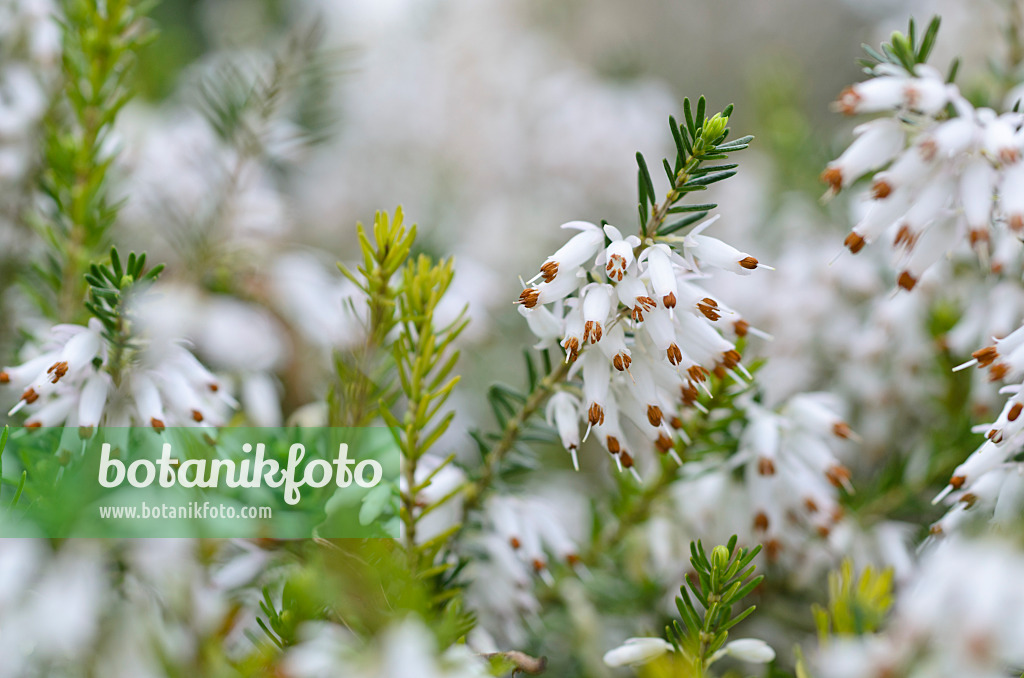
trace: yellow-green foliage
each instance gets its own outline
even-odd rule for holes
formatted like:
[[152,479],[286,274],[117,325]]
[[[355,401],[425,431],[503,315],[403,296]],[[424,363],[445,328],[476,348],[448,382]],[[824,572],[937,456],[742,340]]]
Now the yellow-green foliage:
[[892,604],[892,586],[893,572],[890,567],[877,574],[869,565],[856,580],[851,560],[845,559],[840,570],[829,573],[829,601],[827,610],[816,604],[812,608],[821,643],[826,642],[829,635],[851,636],[874,632],[881,626]]

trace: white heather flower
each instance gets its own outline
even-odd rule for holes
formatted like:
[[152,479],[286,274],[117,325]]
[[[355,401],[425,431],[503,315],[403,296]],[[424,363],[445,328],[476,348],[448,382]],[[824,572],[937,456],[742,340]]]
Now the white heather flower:
[[583,298],[582,309],[584,324],[584,341],[593,344],[599,342],[602,338],[605,326],[608,322],[611,311],[611,307],[614,290],[609,284],[592,283],[582,290]]
[[902,68],[888,64],[880,64],[873,69],[878,76],[847,88],[839,95],[835,106],[846,115],[877,112],[900,108],[930,115],[940,112],[955,94],[955,90],[944,83],[943,77],[937,70],[924,64],[917,65],[914,76],[906,73]]
[[561,276],[573,277],[577,269],[589,260],[595,257],[604,241],[604,232],[597,226],[589,222],[579,221],[572,221],[561,225],[562,229],[574,229],[580,231],[545,261],[540,270],[545,283],[549,283]]
[[566,391],[559,391],[549,399],[546,409],[546,417],[549,424],[553,426],[558,433],[563,446],[571,454],[574,467],[579,470],[577,451],[580,445],[579,418],[578,414],[580,406],[579,399]]
[[749,275],[754,269],[765,266],[760,264],[756,258],[729,245],[723,241],[709,236],[701,235],[696,228],[694,232],[687,236],[684,245],[688,256],[697,258],[701,264],[743,275]]
[[634,248],[640,245],[640,240],[635,236],[623,237],[619,229],[607,223],[603,230],[611,242],[605,249],[602,257],[597,263],[605,263],[605,272],[610,280],[621,282],[634,262]]
[[774,660],[776,655],[772,647],[762,640],[753,638],[730,640],[720,651],[739,660],[759,664],[768,663]]
[[644,254],[647,262],[647,272],[656,300],[666,308],[675,308],[677,301],[678,283],[668,246],[664,245],[656,245],[645,250]]
[[672,645],[663,639],[655,637],[634,637],[624,641],[622,645],[606,652],[603,657],[604,664],[612,667],[643,664],[673,650]]
[[877,169],[888,163],[903,149],[905,136],[901,123],[897,120],[883,118],[858,126],[854,131],[858,136],[840,157],[830,163],[822,176],[835,191],[847,187],[856,179],[869,171]]

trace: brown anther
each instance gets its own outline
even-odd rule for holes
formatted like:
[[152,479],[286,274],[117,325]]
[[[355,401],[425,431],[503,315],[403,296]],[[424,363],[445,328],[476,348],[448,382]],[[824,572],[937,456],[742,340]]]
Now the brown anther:
[[1024,215],[1018,214],[1014,214],[1009,216],[1007,223],[1011,230],[1019,234],[1024,228]]
[[974,493],[967,492],[960,497],[959,501],[965,504],[967,508],[971,508],[976,502],[978,498]]
[[566,563],[571,567],[575,567],[582,562],[581,557],[577,554],[571,553],[566,555]]
[[897,282],[899,287],[908,291],[913,290],[917,283],[917,279],[912,276],[909,272],[905,271],[899,275]]
[[592,344],[599,342],[603,335],[603,329],[601,323],[596,321],[588,321],[585,323],[584,336],[584,340],[588,341]]
[[663,417],[663,414],[659,406],[651,404],[653,405],[648,405],[647,412],[647,416],[649,423],[653,426],[657,427],[661,425]]
[[837,505],[832,508],[830,517],[833,523],[837,523],[843,518],[845,514],[844,510],[842,506]]
[[1002,147],[998,153],[998,157],[1003,164],[1013,164],[1019,161],[1021,157],[1019,149],[1012,147]]
[[1009,366],[1005,363],[995,363],[989,369],[989,381],[997,381],[1002,379],[1009,373]]
[[10,378],[9,374],[5,371],[0,371],[0,384],[6,384],[10,382]]
[[162,431],[165,429],[165,425],[163,421],[154,417],[155,418],[151,418],[150,423],[153,429],[157,431]]
[[532,566],[535,572],[538,573],[544,570],[546,566],[542,560],[538,559],[534,559],[532,562]]
[[874,199],[883,199],[889,196],[892,191],[892,187],[887,181],[880,179],[874,182],[872,186],[872,195]]
[[52,364],[48,369],[46,373],[52,375],[51,382],[55,384],[59,382],[59,380],[65,376],[68,370],[69,366],[66,360]]
[[825,471],[826,479],[836,487],[840,487],[848,483],[852,473],[844,466],[840,464],[835,464]]
[[818,535],[823,539],[827,539],[830,534],[830,528],[825,525],[819,525],[816,529]]
[[1024,405],[1018,402],[1013,405],[1008,413],[1008,420],[1011,422],[1016,421],[1016,420],[1024,409]]
[[711,372],[714,376],[720,379],[724,379],[727,375],[726,369],[723,365],[719,364],[713,368]]
[[688,384],[680,387],[681,393],[681,400],[684,405],[691,405],[698,400],[699,394],[695,386]]
[[216,382],[208,384],[208,389],[212,392],[218,392],[220,387]]
[[39,397],[38,393],[32,388],[28,388],[21,396],[21,400],[24,400],[27,404],[31,404],[35,402]]
[[979,244],[990,242],[990,235],[987,228],[981,228],[975,229],[973,228],[969,230],[969,237],[970,245],[976,248]]
[[687,369],[687,373],[692,381],[699,382],[705,382],[709,373],[707,369],[699,365],[694,365]]
[[194,409],[191,412],[192,418],[196,423],[204,421],[204,417],[200,411]]
[[919,151],[922,158],[927,161],[933,160],[937,152],[938,148],[936,141],[932,137],[928,137],[919,143]]
[[616,437],[610,435],[606,437],[606,446],[610,454],[616,455],[623,451],[619,442]]
[[669,423],[672,428],[677,430],[683,428],[683,423],[679,417],[673,416]]
[[754,527],[758,530],[763,532],[767,531],[769,524],[769,519],[766,513],[760,511],[755,515],[754,522]]
[[722,365],[728,369],[736,367],[741,362],[741,355],[736,349],[731,349],[722,353]]
[[741,267],[748,270],[753,270],[757,268],[759,263],[757,259],[751,256],[747,256],[742,259],[738,262]]
[[932,525],[929,529],[929,533],[933,536],[941,536],[944,532],[940,524],[937,523]]
[[848,248],[851,253],[855,254],[862,250],[866,243],[865,239],[860,235],[855,232],[851,232],[846,237],[843,244]]
[[590,407],[588,413],[588,420],[591,425],[600,425],[604,423],[604,415],[603,408],[597,403],[593,403]]
[[579,348],[579,340],[575,337],[570,337],[565,340],[563,345],[567,352],[567,357],[570,362],[574,362],[578,358]]
[[635,298],[635,304],[632,310],[632,318],[634,321],[641,322],[643,321],[643,313],[651,310],[657,305],[653,298],[645,296],[639,296]]
[[84,440],[92,437],[94,430],[94,426],[80,426],[78,429],[79,438]]
[[682,353],[678,346],[674,342],[666,349],[666,354],[669,362],[673,365],[677,365],[681,363],[682,359]]
[[972,357],[978,361],[979,368],[983,368],[989,366],[999,355],[996,346],[988,346],[972,353]]
[[663,433],[659,433],[657,440],[655,442],[655,446],[658,451],[662,453],[666,453],[674,447],[673,440]]
[[540,271],[542,274],[544,282],[549,283],[558,275],[559,265],[556,261],[548,261],[540,267]]
[[42,426],[41,422],[37,421],[30,421],[26,422],[25,427],[30,429],[35,428],[39,428]]
[[958,490],[963,486],[966,481],[966,476],[954,476],[950,478],[949,484],[953,489]]
[[833,434],[844,439],[849,439],[853,433],[851,428],[845,421],[838,421],[833,425],[832,430]]
[[734,322],[733,326],[735,334],[739,337],[743,337],[747,336],[750,326],[746,320],[740,319]]
[[611,279],[621,282],[624,276],[627,264],[625,258],[621,255],[617,254],[613,254],[609,259],[606,267],[606,271]]
[[663,296],[663,304],[665,308],[674,308],[677,302],[674,294],[671,292]]
[[721,316],[715,307],[699,302],[696,305],[697,309],[706,317],[713,322],[718,320]]
[[627,469],[632,467],[634,463],[633,459],[629,453],[625,451],[621,451],[619,456],[623,467]]
[[612,362],[614,367],[619,371],[625,371],[631,365],[631,357],[624,353],[617,353],[613,358]]
[[820,177],[821,181],[829,185],[831,191],[838,193],[842,187],[843,179],[841,170],[837,167],[829,167],[823,171]]
[[523,290],[517,303],[523,304],[526,308],[532,308],[537,305],[539,298],[539,289],[532,287]]
[[764,544],[766,556],[771,563],[777,560],[779,554],[782,549],[782,544],[775,538],[769,540]]
[[857,111],[857,106],[861,100],[861,96],[857,92],[854,87],[850,86],[842,90],[835,103],[835,108],[842,113],[846,115],[854,115]]
[[812,498],[808,497],[804,499],[804,505],[808,512],[812,514],[818,512],[818,507],[815,501]]
[[989,430],[986,434],[986,438],[989,440],[993,440],[997,434],[998,433],[997,429],[993,429],[995,428]]
[[510,545],[514,550],[518,550],[521,546],[521,542],[518,537],[512,536],[509,540]]
[[759,475],[766,476],[774,475],[776,471],[774,463],[770,458],[764,457],[759,457],[758,462],[758,471]]
[[894,239],[894,246],[903,246],[908,250],[913,249],[918,238],[918,234],[912,231],[910,227],[906,224],[902,224],[899,229]]

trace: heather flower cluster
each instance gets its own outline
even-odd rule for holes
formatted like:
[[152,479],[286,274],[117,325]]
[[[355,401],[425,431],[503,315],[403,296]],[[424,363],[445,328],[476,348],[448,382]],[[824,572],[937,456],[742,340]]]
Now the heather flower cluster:
[[607,223],[602,227],[586,222],[569,222],[562,227],[580,231],[542,263],[538,276],[542,281],[523,290],[517,303],[542,347],[558,344],[578,388],[561,390],[549,400],[547,414],[578,469],[577,449],[592,430],[620,468],[634,470],[634,454],[653,450],[674,455],[674,433],[681,428],[685,409],[696,406],[699,392],[706,389],[709,373],[743,382],[745,371],[735,342],[755,330],[738,313],[703,289],[698,282],[713,271],[720,270],[743,276],[765,266],[754,257],[704,232],[718,217],[703,222],[686,235],[648,238],[646,242]]
[[844,115],[885,114],[855,128],[856,139],[821,175],[834,194],[868,174],[872,177],[862,216],[844,241],[847,248],[855,255],[867,244],[883,238],[889,245],[897,270],[897,285],[911,291],[931,266],[968,243],[985,262],[998,262],[1009,252],[1016,252],[1024,224],[1024,164],[1020,163],[1024,140],[1021,130],[1024,114],[1012,110],[1001,113],[989,108],[976,108],[936,70],[922,62],[909,71],[903,66],[883,62],[872,69],[872,78],[843,90],[835,105]]
[[75,426],[87,437],[97,426],[149,426],[158,430],[171,426],[219,425],[225,421],[236,404],[231,396],[222,390],[219,379],[205,368],[186,347],[176,342],[145,349],[130,358],[130,366],[117,374],[119,380],[115,383],[111,362],[112,354],[117,351],[104,336],[101,322],[93,318],[88,325],[55,325],[35,354],[19,365],[0,369],[0,386],[21,394],[8,416],[25,409],[27,427]]

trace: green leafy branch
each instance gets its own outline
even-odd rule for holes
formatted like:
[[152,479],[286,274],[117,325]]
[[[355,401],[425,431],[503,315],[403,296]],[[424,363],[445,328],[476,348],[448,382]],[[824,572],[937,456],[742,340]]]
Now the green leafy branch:
[[[731,103],[722,112],[707,117],[705,98],[701,95],[693,112],[689,99],[684,99],[684,124],[679,124],[674,117],[669,117],[669,125],[676,147],[674,164],[663,158],[663,166],[670,188],[663,202],[657,203],[656,190],[647,164],[642,154],[637,152],[638,174],[638,206],[640,229],[642,238],[670,235],[703,219],[716,204],[677,205],[689,193],[706,190],[709,185],[732,177],[738,165],[733,163],[707,166],[702,164],[708,161],[727,159],[729,153],[746,149],[754,136],[746,136],[729,142],[725,141],[730,131],[727,126],[733,107]],[[667,217],[676,214],[687,214],[679,220],[666,224]]]
[[406,228],[400,207],[391,220],[384,212],[376,215],[372,233],[358,225],[362,264],[354,271],[341,267],[342,272],[365,294],[366,318],[364,342],[351,353],[335,356],[337,380],[328,397],[331,425],[365,426],[380,418],[395,430],[402,455],[405,489],[400,496],[399,517],[403,525],[403,544],[409,570],[425,582],[431,582],[436,604],[443,607],[458,591],[453,585],[456,566],[441,559],[459,525],[422,542],[418,542],[417,522],[450,501],[461,491],[461,487],[427,504],[421,498],[439,472],[454,461],[450,454],[425,477],[418,478],[419,462],[449,428],[455,413],[444,408],[459,378],[453,373],[460,354],[452,346],[467,324],[464,310],[446,326],[438,326],[436,313],[454,278],[454,262],[450,259],[436,262],[426,255],[410,257],[416,234],[416,226]]
[[10,431],[9,426],[4,425],[2,430],[0,430],[0,490],[2,490],[3,484],[6,483],[14,487],[14,494],[8,506],[13,508],[19,501],[24,490],[27,479],[27,471],[23,470],[17,481],[7,480],[3,475],[3,454],[5,450]]
[[877,632],[885,620],[893,602],[893,571],[891,567],[876,573],[870,566],[864,569],[859,578],[855,577],[852,560],[845,558],[839,570],[830,572],[828,578],[828,588],[829,600],[826,608],[816,604],[811,607],[821,643],[825,643],[831,635],[846,636],[862,635]]
[[146,253],[138,255],[131,251],[124,264],[115,246],[110,252],[110,264],[91,264],[84,278],[88,286],[88,297],[84,307],[103,324],[103,335],[111,349],[110,357],[107,368],[115,382],[119,384],[119,377],[131,352],[139,347],[133,333],[132,320],[128,303],[131,293],[138,285],[151,283],[156,280],[165,267],[162,263],[146,271]]
[[[339,263],[339,269],[364,295],[367,306],[363,343],[352,351],[335,354],[334,363],[337,380],[328,393],[329,419],[332,426],[366,426],[377,416],[377,404],[388,410],[398,397],[398,390],[390,377],[391,369],[390,354],[381,349],[397,323],[397,298],[401,292],[391,283],[396,274],[406,263],[416,236],[416,225],[405,228],[402,208],[397,207],[393,219],[385,212],[376,212],[371,234],[361,223],[356,226],[363,263],[353,271]],[[349,308],[354,317],[362,317],[352,302]]]
[[[934,16],[919,39],[917,28],[914,18],[909,19],[908,32],[893,31],[889,43],[882,43],[877,50],[866,44],[861,44],[868,57],[859,59],[858,64],[862,66],[867,73],[873,73],[876,66],[883,63],[901,67],[912,75],[916,75],[915,70],[917,65],[926,63],[934,47],[941,21],[940,16]],[[959,59],[953,59],[947,80],[952,83],[959,67]]]
[[418,462],[446,431],[455,415],[454,411],[441,412],[460,378],[452,373],[460,353],[450,348],[468,323],[464,310],[446,327],[435,327],[435,313],[454,276],[454,261],[449,259],[434,263],[427,255],[420,255],[417,259],[409,262],[403,270],[398,306],[400,318],[398,336],[391,347],[402,389],[407,401],[401,420],[384,407],[380,410],[388,425],[400,429],[399,442],[403,457],[407,491],[402,494],[401,518],[405,528],[404,535],[407,549],[417,564],[432,563],[442,543],[433,543],[423,550],[416,542],[416,525],[422,517],[446,503],[458,493],[457,489],[428,506],[420,506],[417,497],[431,482],[435,474],[454,459],[451,454],[423,481],[416,479]]
[[738,537],[734,535],[725,546],[716,546],[709,557],[699,540],[691,543],[691,564],[696,574],[688,578],[675,602],[682,621],[674,621],[667,628],[668,639],[683,658],[692,663],[693,675],[704,676],[705,672],[727,640],[729,630],[753,613],[757,606],[751,606],[735,614],[734,607],[763,581],[763,575],[752,577],[755,567],[752,562],[761,549],[760,544],[752,549],[737,548]]
[[134,95],[130,85],[140,47],[154,36],[142,23],[146,8],[133,0],[74,0],[64,3],[62,76],[63,90],[48,119],[44,144],[45,168],[41,177],[41,187],[51,204],[30,219],[52,250],[45,262],[32,268],[42,287],[28,292],[46,314],[63,321],[73,321],[81,317],[84,289],[83,276],[98,249],[104,245],[108,231],[115,219],[120,204],[110,202],[108,174],[116,156],[109,151],[109,136],[118,113]]
[[[541,360],[544,371],[542,377],[529,351],[524,352],[528,378],[527,391],[523,393],[506,385],[496,384],[488,391],[488,401],[500,428],[500,432],[486,434],[474,433],[474,438],[482,456],[481,472],[467,489],[464,504],[464,514],[479,506],[494,481],[506,471],[511,453],[519,449],[520,443],[533,441],[546,442],[552,438],[541,429],[535,429],[530,425],[533,418],[568,375],[570,364],[561,360],[553,364],[548,351],[541,353]],[[529,465],[532,456],[525,451],[512,460],[519,466]]]

